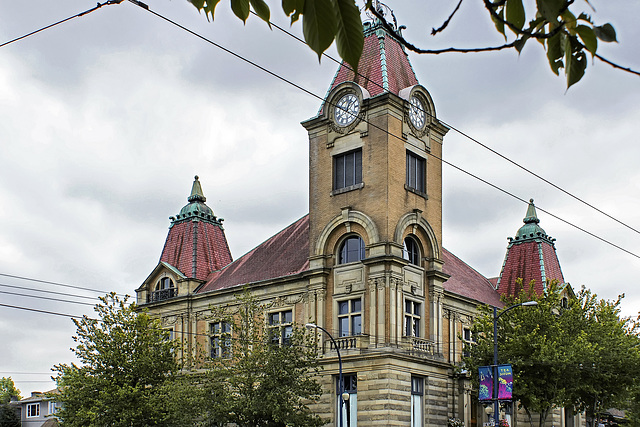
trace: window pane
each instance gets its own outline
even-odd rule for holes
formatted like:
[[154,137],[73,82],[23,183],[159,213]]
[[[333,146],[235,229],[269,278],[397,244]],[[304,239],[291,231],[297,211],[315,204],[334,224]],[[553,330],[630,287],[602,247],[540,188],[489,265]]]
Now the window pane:
[[344,263],[355,262],[360,260],[364,258],[364,243],[362,239],[358,236],[353,236],[346,239],[343,243],[340,252],[340,256],[339,263]]
[[334,189],[337,189],[345,187],[344,181],[345,171],[344,161],[345,162],[344,156],[337,156],[335,159],[335,169],[334,173],[335,178],[334,183]]
[[354,185],[355,169],[355,157],[354,153],[350,153],[345,156],[345,173],[344,171],[345,178],[344,185],[345,187],[349,186]]
[[425,175],[424,166],[424,160],[422,159],[416,159],[416,189],[422,192],[424,192],[425,188],[424,187],[424,173]]
[[355,159],[355,184],[358,184],[362,182],[362,152],[363,151],[359,150],[355,152],[354,151]]
[[282,323],[291,323],[292,321],[292,311],[287,311],[282,313]]
[[271,313],[269,316],[269,324],[271,325],[275,325],[279,324],[279,313]]
[[413,321],[413,336],[418,337],[420,336],[420,323],[419,319],[414,318]]
[[352,316],[352,334],[350,335],[360,335],[362,330],[361,325],[361,315],[356,315]]
[[347,314],[348,312],[348,301],[342,301],[338,303],[339,310],[339,314]]
[[413,303],[414,307],[414,314],[419,316],[420,314],[420,304],[418,303]]
[[407,336],[411,336],[411,317],[409,316],[405,316],[405,335]]
[[359,299],[355,299],[353,300],[352,301],[352,312],[360,312],[361,310],[361,300]]
[[348,317],[344,317],[339,319],[339,336],[341,337],[348,336],[349,334],[349,319]]

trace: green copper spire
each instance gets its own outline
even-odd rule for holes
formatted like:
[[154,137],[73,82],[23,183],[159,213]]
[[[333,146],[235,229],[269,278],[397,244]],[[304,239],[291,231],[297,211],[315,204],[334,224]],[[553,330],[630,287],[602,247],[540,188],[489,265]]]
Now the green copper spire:
[[195,176],[190,195],[188,198],[188,204],[182,208],[179,214],[174,219],[172,216],[172,223],[195,219],[208,221],[220,225],[222,219],[216,218],[211,208],[205,204],[206,198],[203,193],[201,185],[198,176]]
[[202,203],[206,202],[206,198],[203,193],[201,185],[199,179],[200,178],[196,175],[194,178],[194,184],[193,182],[191,193],[187,200],[190,202],[202,202]]
[[516,234],[515,240],[521,240],[534,238],[547,237],[546,232],[538,225],[540,221],[537,216],[533,198],[532,200],[531,198],[528,207],[525,218],[523,219],[524,225],[520,228]]

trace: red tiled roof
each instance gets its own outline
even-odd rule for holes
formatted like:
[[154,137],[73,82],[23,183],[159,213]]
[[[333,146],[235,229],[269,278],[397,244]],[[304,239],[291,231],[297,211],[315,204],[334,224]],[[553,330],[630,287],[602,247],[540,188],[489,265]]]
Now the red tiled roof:
[[516,282],[517,279],[522,279],[522,284],[526,287],[533,280],[535,281],[534,288],[538,295],[542,294],[546,285],[547,280],[557,280],[561,283],[565,283],[554,246],[546,240],[538,239],[521,242],[517,244],[513,244],[509,246],[501,275],[499,281],[499,290],[501,294],[514,296],[519,293],[520,289]]
[[221,289],[297,274],[307,270],[309,266],[308,258],[309,254],[309,215],[307,215],[278,233],[212,276],[210,280],[197,291],[201,293]]
[[212,272],[219,270],[230,263],[232,259],[225,235],[221,226],[204,220],[186,220],[186,221],[174,223],[169,231],[160,260],[165,262],[175,267],[187,277],[206,280],[210,277]]
[[338,71],[331,86],[330,90],[347,81],[353,81],[366,89],[372,97],[387,91],[398,95],[400,90],[418,84],[417,79],[406,54],[399,42],[385,31],[380,25],[365,31],[365,37],[362,55],[358,67],[357,76],[348,65],[343,62]]
[[503,305],[499,295],[490,281],[477,271],[447,250],[444,247],[442,251],[444,261],[443,272],[451,276],[443,285],[445,290],[452,293],[463,296],[488,305],[501,307]]
[[[309,266],[308,258],[309,250],[309,216],[306,215],[218,272],[214,272],[208,282],[199,289],[197,293],[202,293],[294,275],[308,270]],[[489,280],[447,250],[443,248],[443,255],[444,263],[443,272],[451,276],[444,284],[445,290],[486,304],[495,305],[501,305],[498,294]]]

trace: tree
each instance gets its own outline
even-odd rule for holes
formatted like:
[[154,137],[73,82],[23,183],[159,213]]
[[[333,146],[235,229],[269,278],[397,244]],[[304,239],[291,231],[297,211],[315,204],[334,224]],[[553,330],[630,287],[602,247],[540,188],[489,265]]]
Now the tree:
[[[585,410],[591,416],[600,411],[626,404],[640,370],[640,340],[636,326],[630,319],[620,318],[619,307],[622,296],[615,301],[601,300],[584,287],[575,297],[564,299],[560,286],[555,282],[549,282],[544,295],[537,295],[532,284],[515,298],[504,301],[507,306],[533,300],[538,301],[538,306],[515,309],[499,319],[499,363],[509,363],[513,366],[514,380],[513,397],[527,413],[533,426],[533,413],[538,413],[538,425],[543,426],[549,412],[555,408],[570,407],[580,411]],[[477,382],[477,366],[491,365],[493,360],[493,313],[490,307],[481,307],[472,330],[478,344],[466,347],[469,355],[463,360]]]
[[[597,25],[589,14],[595,11],[588,0],[579,3],[587,10],[579,10],[575,0],[483,0],[485,8],[496,29],[505,38],[505,44],[498,46],[433,50],[421,49],[406,40],[391,26],[385,25],[409,49],[420,54],[438,54],[448,52],[476,52],[515,49],[519,54],[529,40],[537,40],[544,48],[552,71],[557,75],[562,67],[569,87],[578,82],[586,71],[589,55],[622,70],[636,74],[640,73],[618,65],[597,54],[598,42],[617,42],[615,28],[610,24]],[[360,13],[355,0],[282,0],[283,13],[294,23],[302,17],[302,28],[305,41],[320,58],[324,51],[335,41],[339,55],[356,70],[363,48],[363,37]],[[251,12],[269,24],[270,10],[265,0],[231,0],[231,10],[245,23]],[[215,9],[220,0],[187,0],[213,20]],[[364,0],[366,10],[385,23],[383,13],[378,1]],[[452,13],[440,28],[432,30],[432,35],[436,35],[447,27],[462,4],[460,0]],[[526,10],[532,11],[528,18]]]
[[2,377],[0,380],[0,404],[9,403],[12,397],[16,397],[17,399],[21,399],[20,392],[16,387],[11,377]]
[[220,309],[212,308],[213,319],[232,327],[218,336],[219,357],[210,360],[201,383],[206,400],[206,417],[213,426],[225,425],[229,423],[240,427],[319,426],[325,423],[307,407],[307,402],[318,398],[322,390],[314,375],[318,368],[317,350],[309,335],[302,329],[293,326],[290,334],[279,327],[269,329],[265,323],[265,306],[261,306],[246,290],[243,295],[237,297],[237,305]]
[[20,392],[16,387],[11,377],[2,377],[0,380],[0,426],[15,427],[20,427],[20,420],[15,409],[10,406],[9,403],[13,397],[20,399]]
[[138,312],[134,303],[128,305],[128,298],[120,299],[113,292],[102,299],[94,308],[100,319],[92,319],[86,316],[79,320],[73,319],[77,329],[74,341],[78,344],[72,351],[83,364],[60,364],[53,367],[57,374],[55,379],[60,390],[59,399],[63,405],[57,414],[66,426],[119,426],[188,425],[181,417],[191,415],[176,410],[178,397],[175,391],[179,366],[174,357],[174,344],[169,338],[169,333],[161,328],[158,320],[152,319],[146,312]]

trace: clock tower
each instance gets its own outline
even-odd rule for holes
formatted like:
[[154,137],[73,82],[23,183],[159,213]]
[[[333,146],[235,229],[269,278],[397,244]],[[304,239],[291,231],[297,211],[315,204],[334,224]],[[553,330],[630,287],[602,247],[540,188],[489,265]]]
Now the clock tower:
[[[365,23],[364,48],[357,74],[345,62],[340,66],[317,116],[302,123],[309,133],[310,166],[309,171],[309,242],[310,270],[314,273],[309,284],[321,297],[310,317],[342,336],[361,334],[369,336],[369,347],[393,347],[410,337],[438,343],[442,334],[442,283],[449,277],[442,273],[442,142],[448,128],[438,121],[433,101],[427,89],[419,83],[401,43],[378,21]],[[354,310],[350,301],[357,301],[363,325],[353,325]],[[409,319],[406,315],[410,308],[416,317]],[[415,321],[413,327],[407,324],[408,319]],[[433,348],[435,354],[442,350]]]

